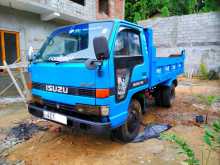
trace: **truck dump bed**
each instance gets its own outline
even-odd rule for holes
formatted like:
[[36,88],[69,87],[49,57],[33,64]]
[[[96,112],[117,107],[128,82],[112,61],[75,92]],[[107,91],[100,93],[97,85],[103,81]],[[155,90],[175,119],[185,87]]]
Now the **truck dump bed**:
[[184,71],[184,64],[185,52],[183,51],[178,55],[171,55],[168,57],[156,57],[156,49],[153,44],[153,33],[151,29],[145,29],[145,35],[147,44],[147,48],[150,61],[149,60],[150,67],[149,84],[150,87],[153,87],[159,84],[165,83],[170,80],[175,79],[178,75],[183,73]]

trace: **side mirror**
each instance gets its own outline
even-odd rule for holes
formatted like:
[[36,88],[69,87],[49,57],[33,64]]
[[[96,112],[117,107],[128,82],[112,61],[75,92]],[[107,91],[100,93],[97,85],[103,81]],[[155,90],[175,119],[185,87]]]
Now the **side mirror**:
[[181,55],[185,55],[185,50],[184,48],[181,52]]
[[32,46],[30,46],[28,52],[28,61],[32,61],[33,59],[33,53],[34,51]]
[[108,59],[109,57],[109,51],[107,39],[104,37],[97,37],[93,39],[93,42],[94,50],[97,60],[101,60]]

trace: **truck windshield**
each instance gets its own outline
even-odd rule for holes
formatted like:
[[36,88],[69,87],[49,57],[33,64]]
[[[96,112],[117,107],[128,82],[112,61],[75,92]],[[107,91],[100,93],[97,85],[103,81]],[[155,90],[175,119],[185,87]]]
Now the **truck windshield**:
[[112,29],[113,23],[111,22],[100,22],[96,23],[93,23],[83,24],[72,26],[70,26],[59,29],[51,34],[43,45],[39,52],[37,53],[35,61],[41,62],[45,61],[58,62],[72,61],[77,60],[82,60],[90,58],[92,59],[96,59],[93,46],[93,40],[95,37],[104,36],[108,40]]

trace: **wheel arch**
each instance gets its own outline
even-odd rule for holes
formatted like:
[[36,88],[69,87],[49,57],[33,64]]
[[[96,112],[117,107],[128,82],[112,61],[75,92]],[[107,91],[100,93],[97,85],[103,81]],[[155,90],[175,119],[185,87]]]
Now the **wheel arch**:
[[175,85],[176,88],[178,84],[178,82],[176,78],[175,81],[174,79],[172,83]]
[[170,79],[166,81],[159,85],[160,86],[166,86],[171,87],[174,83],[175,88],[178,84],[178,82],[176,78],[172,78],[174,79]]
[[145,91],[143,90],[144,91],[140,91],[134,94],[133,95],[131,98],[131,99],[135,99],[139,101],[141,105],[142,113],[145,113],[146,109],[146,104]]

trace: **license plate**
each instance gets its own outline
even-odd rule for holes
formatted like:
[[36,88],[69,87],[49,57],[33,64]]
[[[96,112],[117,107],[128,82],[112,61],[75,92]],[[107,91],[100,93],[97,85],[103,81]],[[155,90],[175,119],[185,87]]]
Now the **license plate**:
[[61,123],[67,125],[67,117],[59,114],[47,111],[43,111],[43,116],[46,120],[47,119],[58,122],[59,123]]

